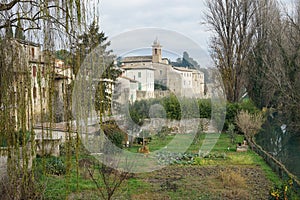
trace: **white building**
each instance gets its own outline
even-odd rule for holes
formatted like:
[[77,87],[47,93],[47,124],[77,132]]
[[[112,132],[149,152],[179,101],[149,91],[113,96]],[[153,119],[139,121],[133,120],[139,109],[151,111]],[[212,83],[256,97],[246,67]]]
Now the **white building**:
[[114,91],[114,95],[118,98],[116,99],[121,99],[121,103],[122,101],[123,103],[129,100],[131,103],[135,102],[137,98],[137,94],[139,83],[137,80],[132,79],[125,76],[121,76],[117,78]]
[[[169,64],[169,60],[162,57],[162,47],[157,39],[153,42],[152,49],[152,56],[138,56],[126,57],[122,59],[122,68],[125,72],[125,76],[130,78],[139,82],[138,93],[143,94],[139,91],[147,91],[147,95],[137,95],[137,100],[144,98],[153,98],[152,93],[159,93],[166,92],[162,95],[153,95],[156,96],[161,96],[169,94],[167,91],[171,92],[181,97],[187,97],[204,98],[204,74],[200,71],[194,69],[190,69],[181,67],[174,67]],[[156,88],[156,91],[153,89]]]
[[154,73],[155,69],[151,65],[147,65],[145,63],[141,64],[134,64],[121,67],[124,71],[124,76],[134,80],[134,81],[138,81],[138,86],[136,98],[137,100],[144,99],[154,98]]

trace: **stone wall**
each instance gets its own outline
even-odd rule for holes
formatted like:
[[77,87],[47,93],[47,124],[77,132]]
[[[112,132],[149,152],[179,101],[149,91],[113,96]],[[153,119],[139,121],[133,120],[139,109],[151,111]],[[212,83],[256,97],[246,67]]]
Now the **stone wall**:
[[0,179],[1,181],[3,177],[4,178],[7,173],[7,156],[4,154],[0,154]]
[[202,128],[203,132],[208,133],[213,133],[218,131],[213,127],[213,123],[210,119],[200,118],[187,119],[179,120],[174,120],[158,118],[152,118],[150,119],[146,119],[144,123],[142,128],[143,130],[147,130],[153,133],[155,133],[159,131],[163,127],[167,127],[173,130],[174,133],[178,133],[181,134],[186,133],[190,133],[196,130],[198,130],[198,128]]
[[[16,169],[21,169],[23,166],[23,150],[26,150],[26,154],[28,161],[28,169],[29,171],[32,167],[33,159],[35,156],[36,155],[31,155],[31,143],[28,143],[26,147],[20,147],[19,150],[14,149],[14,150],[12,151],[16,153],[12,153],[12,158],[14,154],[16,159],[14,162],[19,164],[19,168]],[[0,180],[6,176],[7,174],[7,166],[8,152],[6,147],[1,147],[0,150]],[[16,160],[20,158],[20,160],[18,161]]]

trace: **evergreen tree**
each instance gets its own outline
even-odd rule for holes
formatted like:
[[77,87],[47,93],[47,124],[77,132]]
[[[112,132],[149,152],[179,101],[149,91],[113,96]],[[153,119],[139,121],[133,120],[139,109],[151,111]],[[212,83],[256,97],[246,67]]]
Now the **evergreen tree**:
[[13,36],[13,32],[12,27],[10,22],[7,23],[9,23],[5,30],[5,34],[6,38],[12,38]]
[[[111,108],[110,107],[112,99],[112,89],[116,79],[118,78],[121,73],[120,69],[112,62],[114,57],[111,52],[106,50],[110,43],[102,30],[101,33],[99,29],[98,23],[94,20],[89,27],[87,32],[83,33],[82,35],[78,36],[79,43],[77,45],[77,57],[79,57],[80,61],[79,63],[82,64],[87,55],[93,51],[97,47],[101,54],[103,61],[101,65],[104,65],[98,67],[104,70],[96,87],[95,100],[95,109],[102,114],[106,111],[110,112]],[[75,75],[78,73],[79,67],[78,65],[75,70]],[[105,62],[109,59],[109,63]]]
[[19,19],[18,21],[15,33],[15,38],[22,40],[25,40],[24,30],[21,24],[21,22]]

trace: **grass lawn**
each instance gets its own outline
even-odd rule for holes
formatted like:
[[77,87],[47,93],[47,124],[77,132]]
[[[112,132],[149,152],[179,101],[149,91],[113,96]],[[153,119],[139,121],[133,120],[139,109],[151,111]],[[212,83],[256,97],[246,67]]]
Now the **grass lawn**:
[[[225,134],[212,134],[210,138],[218,137],[217,141],[210,153],[211,157],[201,158],[195,158],[193,165],[182,165],[178,164],[169,166],[160,170],[149,173],[134,174],[129,179],[124,182],[115,195],[116,199],[221,199],[230,199],[235,198],[241,195],[250,199],[263,199],[268,197],[268,192],[272,185],[277,185],[282,184],[282,181],[258,155],[250,150],[247,152],[235,152],[236,144],[232,144],[229,135]],[[75,157],[73,158],[71,171],[68,177],[65,175],[58,176],[50,175],[41,175],[40,178],[46,187],[45,192],[45,199],[85,199],[99,199],[96,186],[90,178],[84,178],[81,174],[77,177]],[[161,149],[168,149],[170,142],[174,139],[174,135],[169,135],[162,139],[154,136],[148,145],[150,149],[150,155]],[[209,139],[205,139],[206,135],[200,135],[199,140],[191,144],[186,152],[194,154],[198,153],[204,141],[209,144]],[[138,149],[142,145],[135,145],[126,150],[136,153]],[[243,142],[243,136],[237,135],[236,142]],[[221,158],[212,155],[226,155]],[[181,139],[185,140],[186,135],[181,135]]]

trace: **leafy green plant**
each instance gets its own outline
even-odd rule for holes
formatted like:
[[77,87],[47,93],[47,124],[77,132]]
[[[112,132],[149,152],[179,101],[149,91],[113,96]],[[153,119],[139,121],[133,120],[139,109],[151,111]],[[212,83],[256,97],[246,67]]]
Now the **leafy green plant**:
[[292,197],[293,194],[292,189],[293,185],[293,181],[291,179],[280,185],[277,185],[270,190],[270,200],[282,200],[295,199],[293,198]]
[[157,160],[158,158],[158,163],[162,165],[175,164],[184,165],[193,164],[195,156],[196,158],[197,156],[197,154],[189,153],[178,153],[163,151],[165,152],[160,152],[156,154]]
[[64,161],[60,158],[55,157],[51,157],[47,160],[46,165],[46,172],[47,174],[56,175],[62,175],[66,174],[66,167]]
[[234,144],[235,144],[236,140],[236,138],[235,125],[231,123],[232,124],[229,124],[227,132],[230,137],[231,143]]
[[[22,146],[26,144],[30,141],[31,132],[27,131],[20,130],[15,132],[14,131],[14,136],[16,143],[20,146]],[[12,141],[12,138],[7,138],[7,136],[1,134],[0,137],[0,147],[7,147],[7,143],[8,141],[6,140],[11,139]]]
[[118,147],[121,148],[123,147],[123,141],[126,135],[126,133],[118,127],[118,126],[115,121],[110,121],[105,124],[102,125],[101,128],[105,134],[111,141],[114,144]]
[[167,135],[171,133],[171,129],[166,126],[163,126],[160,131],[158,131],[157,135],[159,139],[165,140]]

